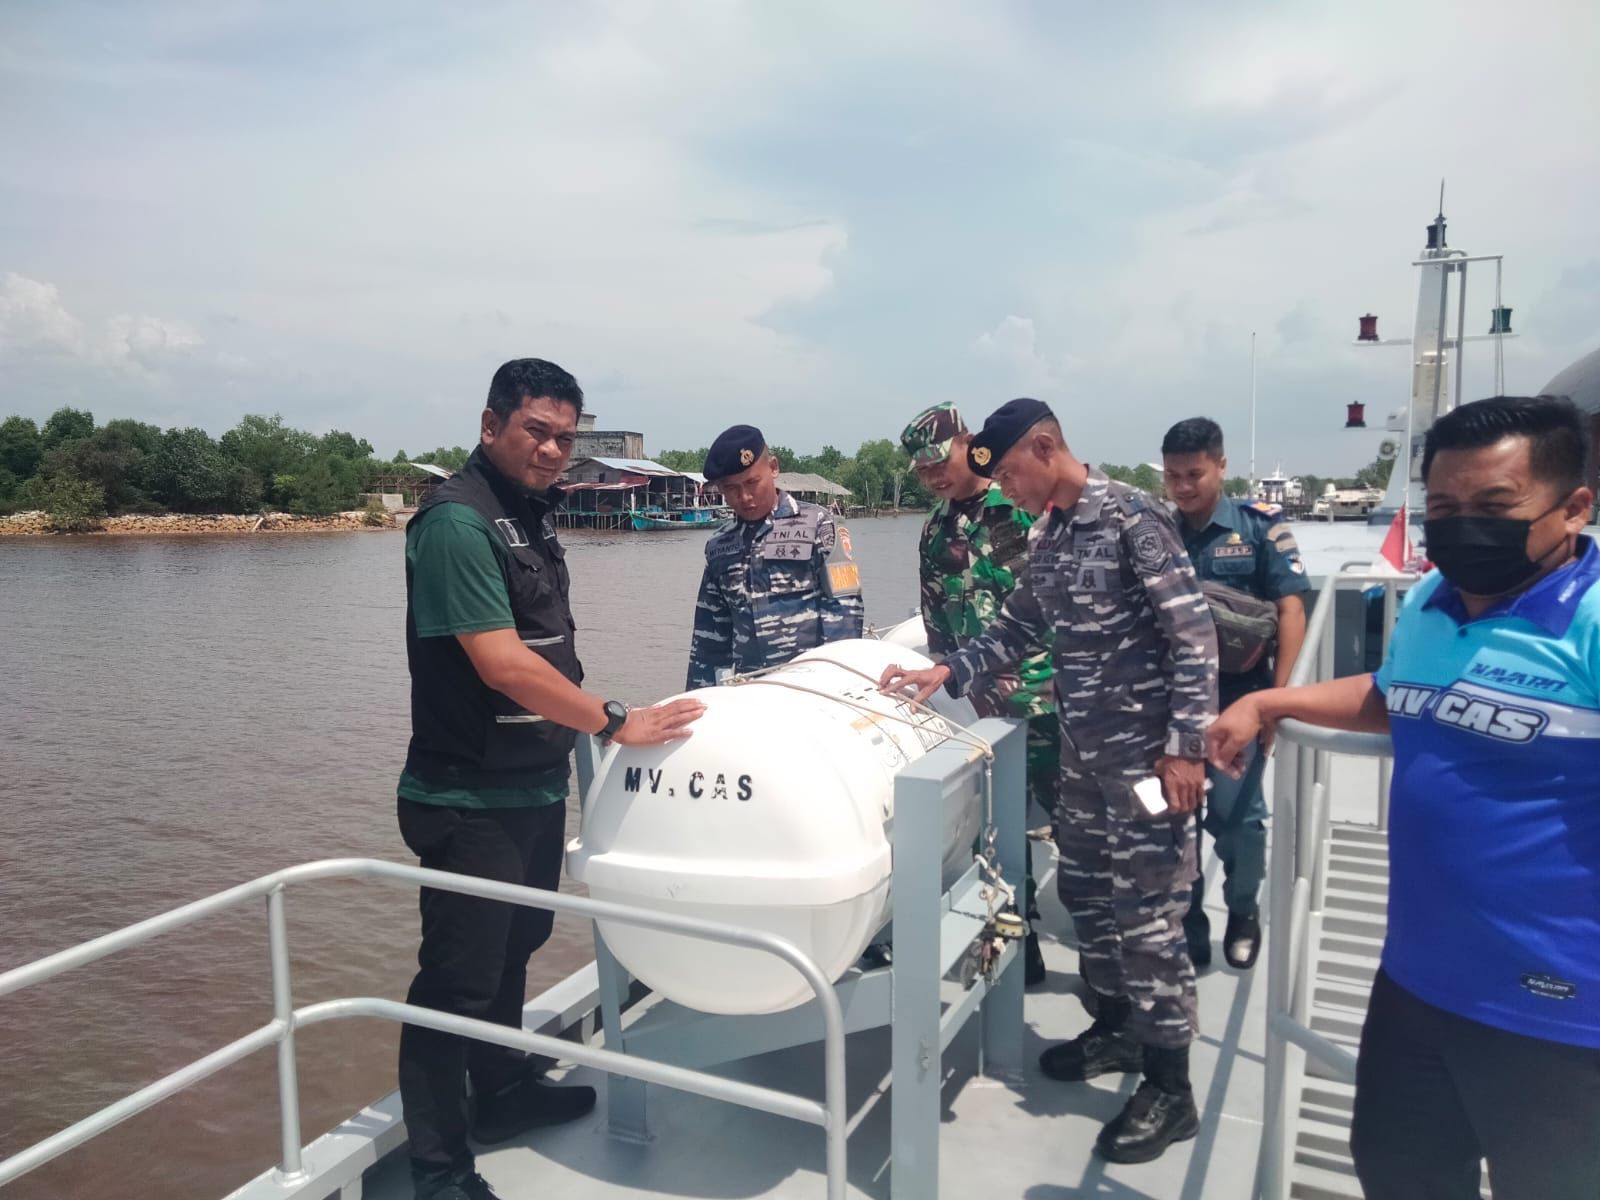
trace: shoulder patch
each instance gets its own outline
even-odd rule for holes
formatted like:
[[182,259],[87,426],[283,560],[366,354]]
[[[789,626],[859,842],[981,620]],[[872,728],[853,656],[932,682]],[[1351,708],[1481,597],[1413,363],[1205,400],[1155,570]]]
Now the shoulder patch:
[[1272,517],[1280,516],[1283,510],[1280,505],[1263,501],[1251,501],[1241,507],[1263,516]]
[[861,594],[859,567],[855,562],[830,562],[826,568],[826,580],[828,594],[836,598]]
[[1167,564],[1169,556],[1158,530],[1151,521],[1139,521],[1129,534],[1129,542],[1135,562],[1141,568],[1147,571],[1155,571],[1163,569]]
[[1108,484],[1107,496],[1115,499],[1123,511],[1129,515],[1136,517],[1150,509],[1150,499],[1147,494],[1131,485],[1124,484],[1112,479]]

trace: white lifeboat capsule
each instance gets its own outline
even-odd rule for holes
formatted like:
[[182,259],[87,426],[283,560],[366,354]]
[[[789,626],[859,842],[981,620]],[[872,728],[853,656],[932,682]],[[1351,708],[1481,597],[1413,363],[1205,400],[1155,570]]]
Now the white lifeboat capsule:
[[[875,683],[887,666],[924,667],[930,660],[914,651],[875,639],[829,643],[755,680],[690,693],[708,705],[689,739],[666,747],[614,747],[607,753],[587,798],[580,835],[568,848],[568,870],[595,898],[777,933],[793,942],[835,980],[854,964],[889,917],[891,870],[890,836],[896,771],[948,739],[955,728],[943,718],[879,693]],[[671,1000],[706,1012],[748,1014],[783,1011],[810,1000],[813,991],[795,969],[769,953],[600,921],[606,944],[630,973]],[[945,805],[945,882],[967,869],[980,822],[979,789],[974,782],[967,794]]]

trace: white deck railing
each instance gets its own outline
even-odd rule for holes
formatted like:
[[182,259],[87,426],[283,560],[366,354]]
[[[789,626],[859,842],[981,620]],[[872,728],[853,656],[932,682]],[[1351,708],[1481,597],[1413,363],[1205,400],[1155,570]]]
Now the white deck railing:
[[[1377,828],[1386,832],[1393,749],[1388,735],[1331,730],[1288,719],[1279,723],[1272,803],[1273,823],[1269,869],[1269,913],[1266,1077],[1260,1178],[1261,1200],[1289,1200],[1300,1097],[1308,1056],[1346,1082],[1355,1082],[1355,1056],[1312,1029],[1310,1018],[1327,887],[1333,755],[1376,759]],[[1396,617],[1399,590],[1415,582],[1416,576],[1351,570],[1360,564],[1347,564],[1325,581],[1308,623],[1306,638],[1288,683],[1296,687],[1334,678],[1338,630],[1335,613],[1339,593],[1383,587],[1382,649],[1385,653]]]
[[[379,1017],[577,1062],[603,1071],[818,1125],[825,1129],[828,1200],[844,1200],[846,1184],[845,1026],[837,993],[827,976],[791,942],[772,934],[549,891],[371,859],[350,858],[316,861],[278,871],[0,974],[1,997],[250,901],[266,900],[273,1019],[258,1028],[0,1162],[0,1187],[258,1050],[277,1046],[281,1154],[277,1175],[286,1184],[304,1179],[294,1035],[302,1027],[336,1019]],[[442,890],[746,947],[778,956],[795,968],[813,988],[824,1021],[824,1102],[709,1074],[561,1039],[375,997],[341,998],[293,1008],[284,894],[290,885],[337,878],[359,878]]]

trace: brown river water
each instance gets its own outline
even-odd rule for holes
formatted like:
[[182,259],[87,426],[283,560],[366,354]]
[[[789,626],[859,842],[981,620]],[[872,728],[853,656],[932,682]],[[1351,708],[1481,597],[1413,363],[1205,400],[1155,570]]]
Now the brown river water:
[[[352,855],[410,861],[394,826],[394,788],[408,733],[402,535],[375,532],[241,537],[0,539],[0,971],[272,870],[315,858]],[[271,1015],[264,911],[251,905],[0,1000],[0,1158],[9,1155],[265,1022]],[[276,1160],[275,1058],[267,1051],[227,1070],[10,1185],[5,1200],[216,1200]],[[604,695],[642,704],[681,689],[705,533],[566,533],[587,686]],[[307,886],[287,897],[296,1003],[354,994],[402,998],[415,965],[415,894],[387,885],[347,882]],[[382,1022],[337,1022],[305,1030],[298,1039],[303,1129],[307,1141],[393,1088],[397,1028]],[[870,622],[893,624],[916,606],[916,517],[852,522]],[[564,920],[530,967],[530,994],[553,984],[592,957],[587,923]]]

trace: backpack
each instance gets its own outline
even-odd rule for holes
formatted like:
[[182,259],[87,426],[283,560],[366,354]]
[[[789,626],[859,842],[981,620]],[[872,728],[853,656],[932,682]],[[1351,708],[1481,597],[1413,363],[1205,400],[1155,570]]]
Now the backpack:
[[1225,674],[1247,674],[1256,668],[1275,647],[1278,630],[1277,608],[1273,602],[1263,600],[1241,590],[1210,580],[1200,581],[1200,588],[1209,605],[1216,628],[1220,671]]

